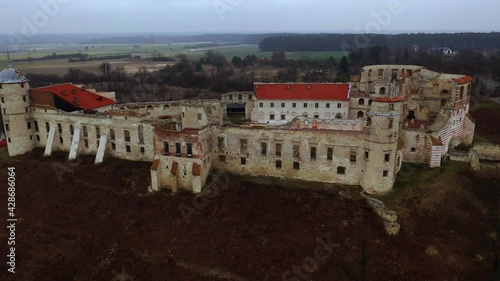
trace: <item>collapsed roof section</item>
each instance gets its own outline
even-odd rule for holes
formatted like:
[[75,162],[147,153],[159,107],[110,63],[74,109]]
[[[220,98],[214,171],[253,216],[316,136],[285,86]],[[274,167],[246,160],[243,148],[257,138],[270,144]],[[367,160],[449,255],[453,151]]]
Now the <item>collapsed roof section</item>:
[[44,106],[49,106],[69,112],[80,110],[92,110],[116,104],[118,102],[89,91],[84,88],[78,87],[72,84],[62,84],[60,85],[56,85],[37,88],[30,90],[30,97],[31,95],[33,105]]

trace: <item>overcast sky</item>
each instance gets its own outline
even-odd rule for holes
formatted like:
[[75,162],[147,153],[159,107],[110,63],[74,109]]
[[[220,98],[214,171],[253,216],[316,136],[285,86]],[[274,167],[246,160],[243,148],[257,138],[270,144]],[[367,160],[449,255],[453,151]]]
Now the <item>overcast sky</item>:
[[[143,0],[139,1],[123,0],[24,0],[22,1],[2,1],[0,24],[0,33],[23,33],[32,25],[41,33],[84,33],[185,32],[195,33],[214,32],[355,32],[374,31],[387,33],[406,31],[414,32],[423,31],[500,31],[500,19],[498,15],[500,8],[500,0],[478,0],[466,3],[454,0],[422,0],[418,1],[396,0]],[[57,3],[50,9],[43,9],[41,3]],[[391,18],[385,17],[377,20],[375,14],[389,14]],[[393,4],[398,9],[388,8],[392,1],[401,5]]]

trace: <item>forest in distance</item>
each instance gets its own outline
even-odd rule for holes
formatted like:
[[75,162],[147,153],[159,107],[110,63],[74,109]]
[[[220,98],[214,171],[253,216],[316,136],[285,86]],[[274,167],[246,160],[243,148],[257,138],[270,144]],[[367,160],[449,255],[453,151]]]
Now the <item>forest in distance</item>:
[[495,32],[489,33],[427,33],[405,34],[311,34],[281,35],[271,36],[267,37],[260,42],[260,46],[261,51],[343,51],[365,47],[369,45],[383,45],[392,49],[407,46],[422,49],[427,49],[445,47],[455,50],[470,49],[481,51],[487,51],[498,50],[500,47],[500,33]]
[[[412,33],[390,34],[366,34],[344,33],[266,33],[246,34],[230,33],[189,35],[153,33],[146,34],[39,34],[30,39],[30,44],[49,44],[53,43],[68,44],[152,44],[204,42],[223,43],[260,44],[261,51],[344,51],[341,46],[347,44],[355,46],[355,38],[364,44],[366,38],[370,39],[369,44],[361,47],[367,47],[371,45],[386,45],[391,48],[412,45],[416,45],[422,48],[441,47],[448,47],[452,49],[459,49],[470,48],[479,50],[490,49],[496,49],[500,47],[500,32],[483,33],[475,32],[462,32],[460,33]],[[0,49],[7,49],[12,42],[12,35],[0,35]]]

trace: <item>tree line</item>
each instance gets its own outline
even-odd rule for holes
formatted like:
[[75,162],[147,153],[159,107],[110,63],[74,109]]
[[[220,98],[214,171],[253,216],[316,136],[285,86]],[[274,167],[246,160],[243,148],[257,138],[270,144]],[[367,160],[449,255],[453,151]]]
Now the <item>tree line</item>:
[[500,32],[492,32],[490,33],[441,33],[433,34],[425,33],[403,34],[389,35],[391,34],[299,34],[270,36],[262,40],[259,46],[261,51],[287,51],[291,52],[308,51],[351,51],[358,48],[376,45],[383,45],[389,48],[394,49],[406,46],[415,46],[421,49],[428,49],[440,47],[447,47],[453,50],[471,49],[480,51],[489,50],[498,50],[500,39]]
[[486,56],[480,52],[469,49],[463,50],[453,56],[446,56],[439,52],[432,53],[406,48],[392,49],[385,45],[378,45],[370,47],[357,49],[337,61],[333,56],[326,59],[311,59],[306,57],[299,59],[289,59],[285,52],[274,52],[270,58],[260,58],[255,55],[235,56],[229,59],[219,52],[207,51],[204,56],[196,60],[190,59],[185,55],[178,55],[175,64],[171,64],[157,71],[150,71],[145,67],[141,67],[134,73],[126,73],[122,65],[113,66],[106,61],[99,66],[97,73],[75,68],[69,68],[68,72],[61,77],[55,75],[27,74],[33,87],[45,86],[50,84],[68,82],[88,84],[105,84],[106,88],[101,90],[114,91],[126,96],[130,95],[138,89],[158,94],[162,88],[170,86],[194,89],[202,89],[220,93],[232,91],[252,91],[254,82],[272,82],[276,83],[297,82],[349,82],[351,75],[359,75],[361,67],[376,64],[408,64],[425,66],[429,69],[440,72],[462,74],[500,81],[500,57],[492,56]]

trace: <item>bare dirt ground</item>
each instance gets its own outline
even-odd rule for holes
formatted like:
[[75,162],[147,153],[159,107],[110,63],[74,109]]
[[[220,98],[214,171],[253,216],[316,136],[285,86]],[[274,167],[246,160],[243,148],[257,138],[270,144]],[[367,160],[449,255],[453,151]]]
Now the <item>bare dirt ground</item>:
[[[491,264],[478,265],[474,258],[479,254],[487,260],[492,253],[486,234],[498,228],[500,220],[499,179],[489,175],[474,174],[462,165],[453,165],[443,170],[414,170],[413,176],[423,175],[421,181],[408,177],[399,182],[395,193],[382,198],[401,214],[402,232],[396,237],[386,236],[381,222],[358,196],[359,189],[339,187],[328,192],[279,187],[271,181],[257,183],[246,178],[232,177],[226,189],[212,199],[186,222],[178,207],[194,206],[194,195],[163,192],[148,195],[150,164],[110,159],[100,166],[92,165],[93,157],[83,157],[81,163],[70,166],[59,182],[53,167],[55,162],[59,172],[68,155],[62,154],[47,158],[41,157],[41,150],[19,158],[0,158],[0,201],[5,207],[0,209],[0,223],[6,223],[7,211],[6,171],[8,167],[15,166],[17,174],[16,212],[19,220],[17,228],[17,275],[6,274],[7,234],[4,225],[0,229],[0,280],[75,281],[147,280],[190,281],[221,280],[256,281],[283,280],[493,280]],[[337,244],[331,252],[320,251],[329,258],[317,267],[306,267],[311,273],[302,272],[302,277],[289,275],[284,279],[282,274],[311,261],[321,239]],[[445,174],[444,182],[425,184],[434,173]],[[306,188],[310,183],[293,183]]]
[[500,120],[500,105],[495,103],[485,103],[480,106],[475,111],[471,112],[472,117],[476,120],[476,134],[480,135],[480,136],[485,138],[489,141],[495,143],[500,143],[500,123],[496,121]]

